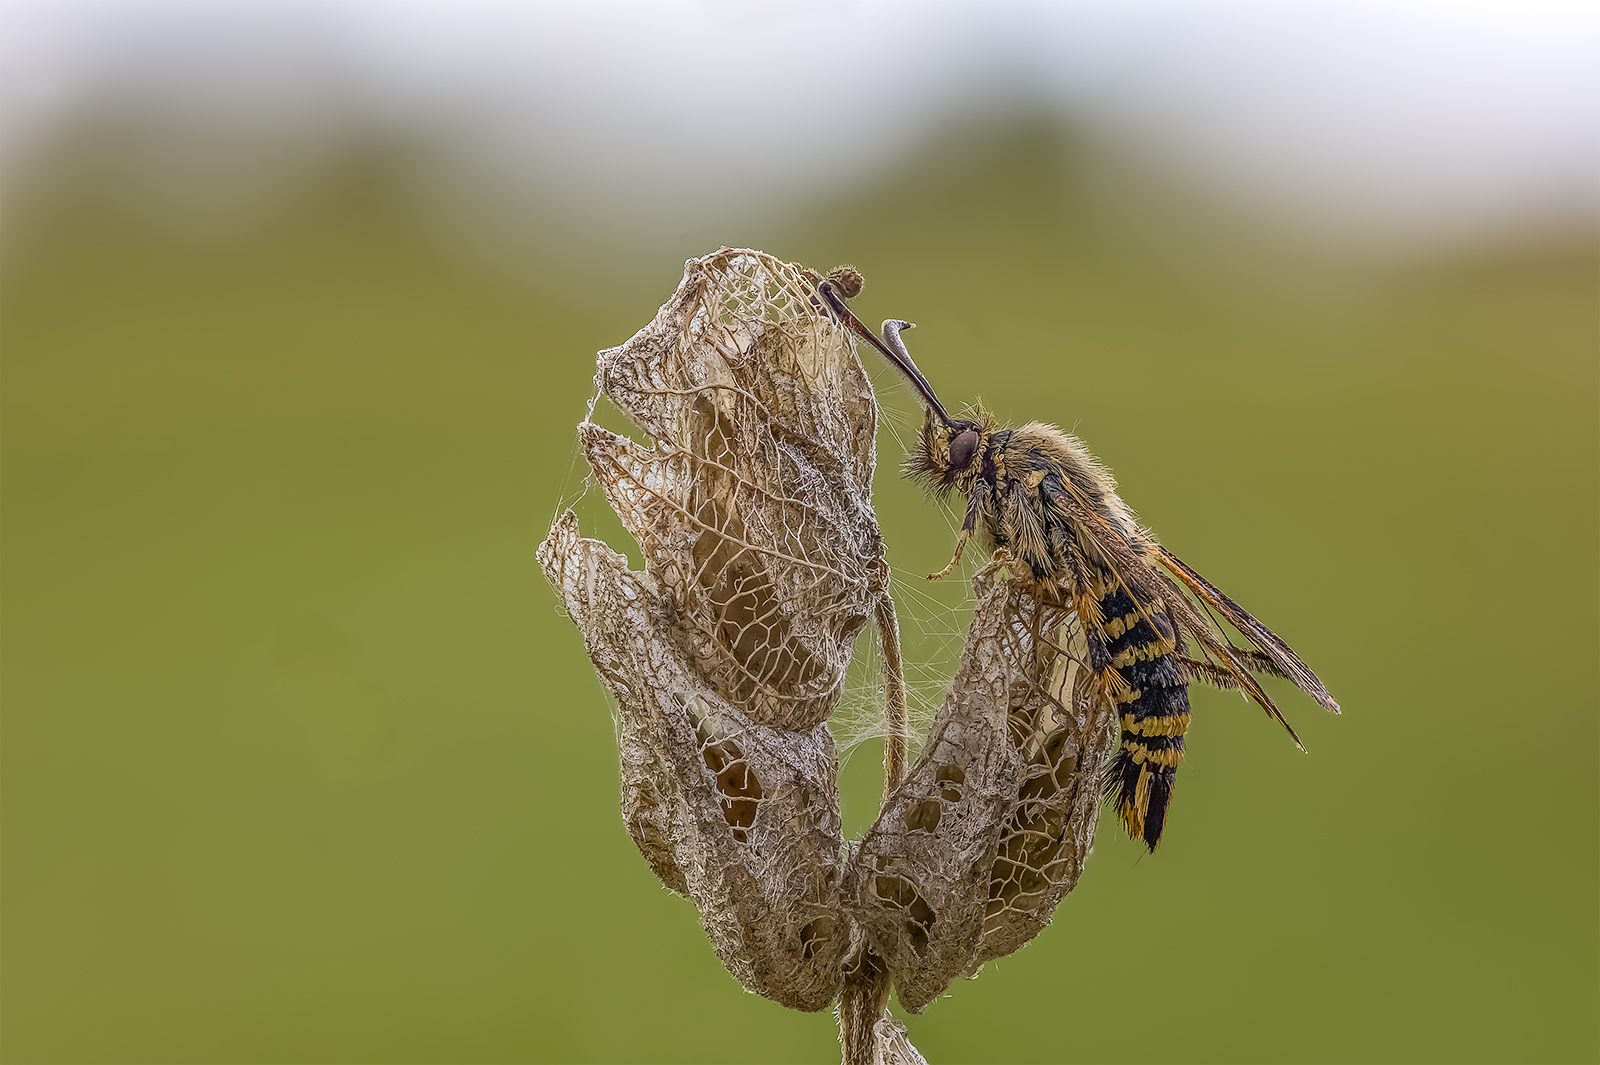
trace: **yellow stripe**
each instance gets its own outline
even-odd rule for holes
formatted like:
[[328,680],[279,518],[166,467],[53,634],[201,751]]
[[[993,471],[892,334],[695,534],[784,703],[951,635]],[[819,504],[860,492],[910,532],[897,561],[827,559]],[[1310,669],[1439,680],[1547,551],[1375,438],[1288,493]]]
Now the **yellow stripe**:
[[1154,642],[1124,650],[1112,658],[1111,663],[1113,667],[1122,667],[1140,661],[1153,660],[1174,651],[1173,640],[1161,639]]
[[1124,745],[1129,752],[1131,760],[1137,765],[1143,766],[1148,764],[1174,768],[1181,764],[1185,752],[1180,749],[1173,749],[1152,751],[1135,741],[1124,740]]
[[1141,620],[1142,615],[1135,611],[1121,618],[1112,620],[1104,626],[1106,634],[1113,639],[1117,639],[1126,632],[1131,630]]
[[1123,715],[1123,726],[1124,730],[1135,735],[1150,736],[1181,736],[1185,734],[1189,721],[1189,713],[1175,715],[1149,718],[1137,722],[1132,714]]

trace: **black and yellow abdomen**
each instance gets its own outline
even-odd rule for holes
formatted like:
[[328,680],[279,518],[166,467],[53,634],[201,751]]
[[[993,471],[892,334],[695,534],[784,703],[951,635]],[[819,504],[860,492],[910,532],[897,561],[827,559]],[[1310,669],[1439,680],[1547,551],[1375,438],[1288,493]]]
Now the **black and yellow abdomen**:
[[1021,431],[993,431],[978,467],[982,483],[993,485],[975,514],[981,516],[989,541],[1025,565],[1041,595],[1052,598],[1065,592],[1087,610],[1081,594],[1098,605],[1099,625],[1088,624],[1090,666],[1105,679],[1121,720],[1121,744],[1106,771],[1105,785],[1131,835],[1154,850],[1161,837],[1190,715],[1182,647],[1165,605],[1150,591],[1130,592],[1128,583],[1117,576],[1102,549],[1078,524],[1071,500],[1080,496],[1094,509],[1093,521],[1134,545],[1142,542],[1130,514],[1111,490],[1110,478],[1084,455],[1077,455],[1059,430],[1030,425]]
[[1123,683],[1114,693],[1121,718],[1121,745],[1107,770],[1107,788],[1132,837],[1141,838],[1152,852],[1160,840],[1176,774],[1184,753],[1184,737],[1190,717],[1186,672],[1183,668],[1170,619],[1160,605],[1137,603],[1120,584],[1107,590],[1099,601],[1111,665]]

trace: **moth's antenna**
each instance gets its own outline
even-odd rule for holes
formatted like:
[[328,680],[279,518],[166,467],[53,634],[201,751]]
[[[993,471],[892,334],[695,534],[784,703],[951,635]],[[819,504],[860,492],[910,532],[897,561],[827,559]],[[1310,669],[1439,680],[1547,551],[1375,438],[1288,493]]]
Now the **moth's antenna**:
[[880,339],[864,326],[848,307],[831,280],[824,280],[818,284],[818,291],[829,308],[846,327],[868,342],[912,382],[931,411],[948,427],[952,421],[929,384],[915,364],[899,335],[900,330],[913,328],[912,323],[896,320],[886,320],[883,325],[884,341]]

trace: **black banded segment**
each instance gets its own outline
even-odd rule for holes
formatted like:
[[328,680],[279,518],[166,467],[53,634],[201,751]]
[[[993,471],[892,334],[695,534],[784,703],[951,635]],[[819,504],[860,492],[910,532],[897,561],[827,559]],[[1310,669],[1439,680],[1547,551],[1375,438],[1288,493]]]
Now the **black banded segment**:
[[1106,788],[1130,834],[1153,851],[1160,841],[1178,767],[1182,762],[1190,711],[1187,690],[1188,677],[1171,623],[1162,606],[1139,604],[1113,577],[1098,602],[1104,619],[1111,665],[1129,690],[1118,702],[1122,718],[1122,742],[1107,771]]

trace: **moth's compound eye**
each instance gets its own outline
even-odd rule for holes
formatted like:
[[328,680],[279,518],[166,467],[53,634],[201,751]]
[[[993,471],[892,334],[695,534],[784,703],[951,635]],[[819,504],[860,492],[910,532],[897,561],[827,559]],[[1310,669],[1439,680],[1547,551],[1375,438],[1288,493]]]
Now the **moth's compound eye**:
[[979,441],[979,433],[971,428],[962,432],[951,441],[949,455],[951,472],[961,472],[970,466],[976,454]]

